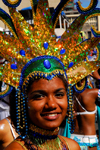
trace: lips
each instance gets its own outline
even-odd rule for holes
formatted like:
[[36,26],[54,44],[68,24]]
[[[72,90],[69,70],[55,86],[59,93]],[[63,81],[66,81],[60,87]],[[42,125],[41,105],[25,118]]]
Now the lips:
[[53,120],[57,119],[60,115],[60,113],[47,113],[40,115],[45,119],[49,120]]

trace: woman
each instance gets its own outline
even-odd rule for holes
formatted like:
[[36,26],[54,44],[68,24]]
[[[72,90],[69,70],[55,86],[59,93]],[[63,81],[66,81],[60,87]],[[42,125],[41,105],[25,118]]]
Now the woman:
[[[98,95],[99,89],[93,89],[88,88],[88,85],[87,88],[81,93],[76,93],[74,96],[74,108],[76,113],[76,117],[74,121],[75,121],[75,129],[74,134],[71,135],[71,138],[77,141],[81,147],[81,148],[86,146],[87,147],[88,145],[88,149],[91,150],[97,150],[98,142],[98,138],[96,134],[95,117],[96,119],[97,110],[96,101],[98,97]],[[81,82],[76,85],[81,88],[81,87],[87,79],[88,78],[84,78]],[[83,149],[85,149],[84,147]]]
[[[60,3],[55,10],[52,17],[51,16],[47,0],[36,1],[32,0],[31,1],[34,23],[34,28],[26,22],[21,14],[17,10],[16,12],[16,7],[20,4],[21,0],[14,1],[2,0],[8,7],[10,12],[10,16],[0,9],[1,15],[2,20],[5,21],[13,35],[13,37],[8,36],[0,32],[1,41],[0,39],[0,48],[1,55],[5,56],[9,63],[1,68],[0,73],[2,74],[1,79],[7,83],[11,84],[12,86],[16,87],[17,91],[15,97],[13,108],[16,112],[11,115],[11,119],[13,122],[17,132],[20,136],[9,145],[5,150],[14,149],[29,149],[60,150],[69,150],[79,150],[80,148],[78,144],[74,141],[68,138],[63,137],[58,135],[58,128],[62,122],[66,115],[68,105],[68,120],[70,127],[72,133],[74,129],[73,124],[73,113],[72,96],[72,92],[71,87],[94,69],[98,69],[99,61],[95,62],[89,63],[90,62],[83,63],[82,61],[86,56],[90,48],[95,46],[98,44],[99,40],[98,36],[83,42],[79,44],[78,40],[80,29],[84,23],[84,21],[94,15],[92,14],[98,15],[99,12],[93,11],[93,14],[88,13],[86,8],[86,13],[77,18],[73,23],[69,29],[65,32],[61,38],[57,41],[54,33],[54,29],[56,25],[59,15],[61,11],[65,6],[69,2],[64,0],[60,2]],[[84,71],[76,72],[74,77],[70,76],[71,69],[76,70],[80,65]],[[92,11],[97,6],[93,3],[88,9]],[[69,72],[69,76],[67,78],[67,72]],[[66,82],[68,86],[66,90]]]
[[[59,76],[57,77],[56,77],[51,80],[49,80],[41,78],[39,79],[35,79],[34,81],[30,80],[28,89],[27,90],[28,99],[27,102],[27,108],[29,121],[28,123],[30,127],[29,126],[29,131],[28,135],[25,139],[25,140],[19,137],[6,148],[7,149],[20,149],[20,150],[26,147],[28,149],[56,149],[61,149],[65,148],[67,150],[67,149],[78,150],[80,149],[77,143],[74,141],[68,138],[66,138],[57,135],[59,130],[58,128],[65,117],[66,115],[68,104],[67,99],[67,95],[66,91],[67,89],[67,85],[63,77]],[[59,147],[58,145],[59,142]]]

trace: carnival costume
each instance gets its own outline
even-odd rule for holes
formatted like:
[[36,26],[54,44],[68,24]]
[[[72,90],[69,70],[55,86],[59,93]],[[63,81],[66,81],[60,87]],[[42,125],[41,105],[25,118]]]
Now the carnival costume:
[[[97,135],[84,135],[80,134],[82,135],[76,134],[71,134],[71,137],[70,138],[76,141],[77,141],[77,144],[78,142],[81,147],[82,148],[86,146],[87,148],[87,146],[91,147],[95,147],[99,145],[99,143]],[[76,112],[77,115],[88,115],[86,114],[90,115],[98,113],[97,112],[97,106],[96,106],[94,111],[87,111],[82,105],[76,96],[75,95],[75,99],[77,102],[79,106],[80,104],[80,107],[85,111],[83,112]]]
[[85,146],[94,147],[98,146],[98,139],[96,135],[82,135],[76,134],[72,134],[71,136],[71,140],[72,139],[78,142],[80,146]]
[[[12,32],[13,36],[7,35],[0,31],[0,55],[8,61],[8,63],[4,65],[1,65],[0,70],[0,79],[7,84],[13,86],[17,89],[16,96],[16,118],[17,124],[16,129],[22,139],[28,138],[26,145],[37,142],[38,147],[32,147],[29,149],[42,149],[40,148],[46,149],[46,146],[50,143],[48,147],[49,150],[52,149],[51,144],[52,146],[52,141],[55,142],[54,149],[70,149],[65,146],[60,138],[58,138],[58,134],[52,136],[50,131],[49,135],[45,135],[45,132],[41,130],[38,137],[37,127],[33,126],[29,128],[27,123],[26,106],[26,92],[28,84],[32,78],[38,78],[36,77],[45,78],[49,80],[62,74],[68,83],[68,108],[69,116],[68,120],[70,127],[71,133],[73,133],[74,127],[72,123],[73,121],[72,93],[71,87],[76,83],[93,71],[99,69],[100,63],[98,59],[92,62],[84,61],[86,57],[92,48],[96,47],[99,42],[100,38],[100,33],[93,28],[92,27],[92,31],[95,37],[86,40],[81,43],[78,42],[78,37],[83,25],[90,17],[97,16],[100,14],[100,9],[96,8],[97,1],[91,0],[91,3],[88,8],[82,8],[80,2],[77,3],[77,7],[80,13],[81,13],[79,17],[75,20],[57,42],[56,37],[54,33],[55,28],[60,14],[63,9],[71,0],[63,0],[59,3],[52,16],[51,17],[50,11],[47,0],[30,0],[32,8],[34,24],[34,27],[27,23],[24,18],[15,8],[20,4],[21,0],[17,0],[13,1],[9,0],[3,0],[4,4],[8,6],[10,14],[9,16],[4,10],[0,9],[0,18],[8,27],[11,32]],[[41,137],[44,137],[44,141],[49,141],[44,145],[42,145]],[[36,137],[38,141],[34,141],[34,137]],[[23,130],[25,134],[21,134]],[[30,134],[30,129],[32,134]],[[58,142],[60,145],[59,147]]]

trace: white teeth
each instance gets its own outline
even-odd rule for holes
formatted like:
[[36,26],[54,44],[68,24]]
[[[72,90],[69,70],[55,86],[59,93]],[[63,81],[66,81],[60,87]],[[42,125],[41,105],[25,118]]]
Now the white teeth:
[[46,116],[56,116],[58,114],[49,114]]

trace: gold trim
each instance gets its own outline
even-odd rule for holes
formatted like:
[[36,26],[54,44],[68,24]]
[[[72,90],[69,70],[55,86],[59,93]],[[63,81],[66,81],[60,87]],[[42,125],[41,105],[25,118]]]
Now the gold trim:
[[99,54],[100,54],[98,47],[96,47],[97,53],[97,58],[95,60],[96,62],[99,58]]
[[79,87],[77,84],[75,85],[76,89],[80,91],[81,90],[83,90],[85,86],[86,80],[83,80],[85,81],[81,84],[83,85]]
[[[100,34],[100,31],[97,31],[93,25],[91,26],[95,33],[96,32],[98,34]],[[99,15],[100,15],[100,14],[99,13]]]
[[7,25],[9,29],[17,40],[18,38],[15,33],[9,25],[4,19],[1,18],[3,17],[0,17],[0,20],[4,22],[2,23],[6,23],[4,24]]
[[30,0],[31,6],[32,6],[32,10],[33,20],[35,19],[35,14],[34,9],[33,0]]
[[68,2],[63,6],[58,15],[58,16],[55,21],[54,28],[55,30],[55,26],[56,27],[59,16],[60,15],[62,11],[65,7],[71,0],[68,0],[70,1],[66,1]]
[[14,141],[18,143],[26,150],[28,150],[22,143],[21,141],[15,140]]
[[7,94],[7,92],[9,89],[9,85],[7,85],[6,90],[2,92],[0,92],[0,95],[4,95],[6,92]]
[[19,0],[11,1],[12,0],[7,0],[9,4],[13,5],[17,3],[18,3]]
[[79,1],[77,2],[79,7],[82,11],[87,11],[92,7],[94,0],[91,0],[91,1],[88,7],[85,8],[81,6],[81,2]]
[[[37,76],[37,72],[40,76],[40,73],[42,77],[45,73],[45,77],[47,77],[47,75],[58,74],[59,72],[63,75],[66,73],[64,71],[59,69],[60,70],[56,69],[58,70],[55,70],[49,73],[38,71],[31,72],[25,79],[23,83],[22,89],[24,85],[25,87],[26,84],[24,83],[28,83],[29,78],[31,77],[32,79],[32,75],[35,76]],[[64,77],[67,81],[67,77],[65,76]]]
[[68,149],[69,150],[70,150],[70,149],[69,145],[67,141],[63,136],[59,135],[59,137],[60,137],[66,142]]
[[36,133],[38,133],[42,135],[49,135],[50,136],[57,135],[59,131],[59,127],[57,127],[54,131],[52,130],[48,130],[40,128],[32,124],[31,123],[29,129],[35,132]]

